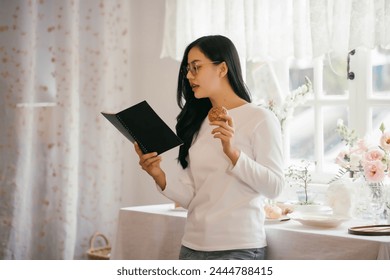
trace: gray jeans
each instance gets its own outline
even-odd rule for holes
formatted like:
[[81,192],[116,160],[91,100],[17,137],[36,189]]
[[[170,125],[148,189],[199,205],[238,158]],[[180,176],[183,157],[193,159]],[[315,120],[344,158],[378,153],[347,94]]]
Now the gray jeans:
[[266,247],[261,248],[245,249],[230,250],[220,251],[199,251],[193,250],[184,246],[181,246],[179,257],[180,260],[264,260],[266,257]]

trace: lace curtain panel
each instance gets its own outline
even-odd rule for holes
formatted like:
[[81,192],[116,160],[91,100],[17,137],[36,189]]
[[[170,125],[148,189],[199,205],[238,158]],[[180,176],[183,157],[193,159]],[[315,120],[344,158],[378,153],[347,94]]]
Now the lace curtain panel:
[[114,131],[100,114],[101,110],[122,108],[128,92],[128,59],[130,42],[127,35],[128,25],[128,1],[123,0],[109,1],[79,0],[68,1],[56,0],[1,0],[0,5],[0,230],[0,259],[83,259],[89,246],[89,240],[94,231],[99,230],[112,238],[116,227],[117,212],[120,206],[120,198],[123,173],[123,154],[125,140],[113,137]]
[[164,39],[161,56],[180,60],[187,44],[200,36],[212,34],[221,34],[230,37],[238,48],[240,55],[248,61],[260,61],[281,60],[289,57],[302,58],[309,58],[316,57],[333,51],[333,55],[346,57],[347,51],[360,47],[374,48],[379,45],[385,48],[390,48],[390,0],[290,0],[284,1],[262,0],[166,0],[166,9]]

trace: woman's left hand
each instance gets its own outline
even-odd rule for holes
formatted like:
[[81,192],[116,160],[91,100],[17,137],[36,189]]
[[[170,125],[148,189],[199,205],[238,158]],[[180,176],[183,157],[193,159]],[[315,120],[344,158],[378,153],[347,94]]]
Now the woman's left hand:
[[234,147],[234,132],[235,134],[233,123],[233,119],[228,115],[222,115],[219,117],[224,119],[224,121],[216,121],[210,122],[210,125],[215,126],[216,126],[212,131],[213,137],[216,138],[220,139],[223,149],[224,153],[229,157],[233,164],[234,166],[239,158],[240,152],[238,149]]

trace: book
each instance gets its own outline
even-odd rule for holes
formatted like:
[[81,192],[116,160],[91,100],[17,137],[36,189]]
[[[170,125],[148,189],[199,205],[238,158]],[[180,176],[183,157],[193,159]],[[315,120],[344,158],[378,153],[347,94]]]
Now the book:
[[159,154],[181,145],[183,142],[169,127],[159,116],[146,101],[143,101],[117,113],[109,113],[101,112],[102,115],[109,121],[129,140],[133,143],[137,142],[143,153],[157,152]]

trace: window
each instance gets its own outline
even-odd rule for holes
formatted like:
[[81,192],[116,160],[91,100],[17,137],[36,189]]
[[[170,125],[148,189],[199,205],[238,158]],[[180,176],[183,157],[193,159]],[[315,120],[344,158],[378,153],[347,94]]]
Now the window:
[[347,58],[336,58],[328,55],[303,63],[292,61],[289,66],[289,87],[290,91],[298,87],[304,80],[304,76],[308,76],[313,81],[314,95],[305,104],[295,109],[294,116],[291,122],[288,134],[290,145],[290,157],[292,161],[302,158],[317,162],[316,173],[318,180],[325,182],[336,172],[338,167],[334,163],[335,157],[344,146],[335,130],[338,119],[342,119],[346,125],[356,130],[359,136],[363,137],[372,134],[380,134],[379,127],[382,121],[389,130],[390,128],[390,51],[380,48],[373,50],[357,49],[354,55],[350,55],[350,71],[356,75],[353,80],[347,80]]
[[[338,169],[333,160],[344,146],[335,130],[338,118],[343,119],[345,124],[355,129],[360,136],[370,133],[384,120],[390,128],[386,106],[390,106],[389,71],[390,52],[380,48],[373,50],[362,49],[358,46],[389,45],[389,37],[386,31],[389,15],[386,11],[386,1],[270,1],[224,1],[204,1],[203,6],[194,1],[182,1],[187,4],[177,5],[176,1],[167,1],[162,57],[167,56],[179,59],[187,43],[201,34],[225,34],[235,42],[241,58],[245,57],[246,61],[242,62],[247,84],[253,96],[253,101],[259,103],[273,99],[277,105],[284,92],[290,92],[305,82],[304,77],[308,76],[313,83],[314,93],[310,100],[300,107],[295,109],[294,117],[289,125],[290,129],[285,138],[284,149],[287,153],[287,159],[306,159],[317,162],[316,174],[327,175],[329,179]],[[355,76],[353,80],[347,80],[347,50],[348,46],[355,46],[355,53],[350,55],[349,71],[354,72]],[[187,11],[196,11],[197,17],[196,23]],[[287,62],[289,57],[299,58]],[[315,57],[315,59],[301,59],[305,57]],[[199,21],[209,23],[199,25]]]

